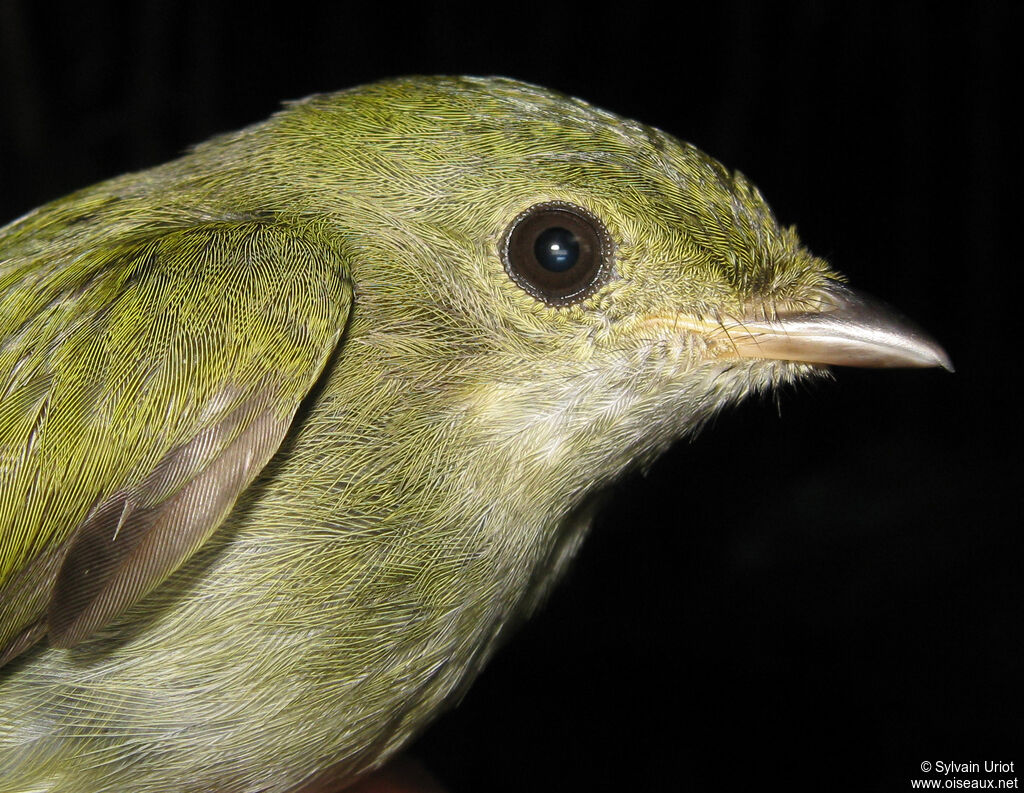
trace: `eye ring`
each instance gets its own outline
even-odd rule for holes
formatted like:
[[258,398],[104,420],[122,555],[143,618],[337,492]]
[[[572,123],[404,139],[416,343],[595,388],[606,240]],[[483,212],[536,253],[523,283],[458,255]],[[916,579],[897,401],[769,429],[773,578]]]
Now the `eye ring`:
[[502,253],[506,271],[514,282],[532,296],[550,306],[559,307],[576,304],[592,294],[607,281],[611,274],[613,247],[611,237],[603,223],[589,211],[568,202],[551,201],[535,204],[519,214],[508,227],[503,239]]

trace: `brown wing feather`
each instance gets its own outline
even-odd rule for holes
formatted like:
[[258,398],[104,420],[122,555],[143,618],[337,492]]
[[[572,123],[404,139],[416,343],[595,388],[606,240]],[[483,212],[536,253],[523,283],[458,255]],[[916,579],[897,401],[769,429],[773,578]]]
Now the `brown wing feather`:
[[205,542],[281,444],[303,399],[317,381],[343,330],[351,301],[351,286],[343,256],[317,229],[297,229],[260,221],[207,223],[108,250],[77,251],[63,263],[19,261],[16,249],[9,255],[0,309],[9,308],[0,324],[0,454],[0,663],[18,654],[48,632],[56,645],[67,647],[79,643],[157,585]]

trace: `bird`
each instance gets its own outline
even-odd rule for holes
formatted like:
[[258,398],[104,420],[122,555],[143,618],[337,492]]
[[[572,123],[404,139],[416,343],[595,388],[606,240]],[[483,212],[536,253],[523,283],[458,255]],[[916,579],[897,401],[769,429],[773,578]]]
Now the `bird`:
[[728,404],[827,374],[829,366],[953,367],[940,345],[899,313],[860,293],[780,222],[750,180],[667,133],[542,87],[500,77],[415,76],[391,79],[289,103],[267,120],[202,143],[172,162],[90,186],[27,213],[0,232],[0,792],[202,791],[284,793],[350,783],[385,763],[459,697],[509,635],[543,603],[584,539],[604,491],[707,423]]

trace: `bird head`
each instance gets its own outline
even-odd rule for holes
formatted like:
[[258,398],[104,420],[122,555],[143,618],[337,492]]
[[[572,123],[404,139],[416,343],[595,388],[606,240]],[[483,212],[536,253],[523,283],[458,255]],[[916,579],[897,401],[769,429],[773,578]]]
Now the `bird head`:
[[[951,366],[941,348],[899,315],[845,286],[842,276],[802,246],[794,229],[780,225],[756,186],[691,145],[649,127],[539,87],[505,79],[443,78],[399,79],[297,102],[257,130],[277,143],[254,146],[249,158],[229,158],[263,174],[251,199],[265,210],[272,195],[281,212],[329,217],[352,252],[356,302],[350,341],[373,348],[411,391],[439,389],[480,420],[482,442],[506,438],[543,447],[569,432],[590,434],[605,453],[619,449],[613,469],[652,455],[735,399],[822,371],[827,364],[866,366]],[[254,141],[243,131],[231,142],[248,146]],[[227,199],[238,205],[237,178]],[[449,361],[438,381],[438,358]]]

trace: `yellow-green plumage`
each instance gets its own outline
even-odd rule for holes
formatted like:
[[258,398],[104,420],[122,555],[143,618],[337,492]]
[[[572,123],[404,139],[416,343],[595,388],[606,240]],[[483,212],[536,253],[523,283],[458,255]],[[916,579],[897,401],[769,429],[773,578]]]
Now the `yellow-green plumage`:
[[[814,372],[822,357],[751,356],[731,325],[827,311],[837,276],[776,222],[755,188],[688,144],[560,95],[504,79],[411,78],[304,100],[259,125],[213,140],[175,162],[88,188],[31,213],[0,232],[0,651],[12,659],[0,671],[0,791],[286,791],[331,767],[339,780],[377,764],[416,732],[474,676],[505,632],[533,608],[568,560],[590,521],[592,497],[625,470],[647,462],[731,401]],[[510,279],[503,247],[513,218],[544,201],[581,207],[604,223],[613,249],[607,283],[570,305],[549,305]]]

